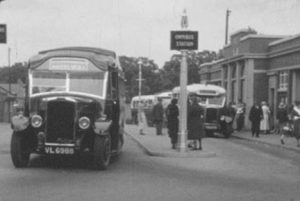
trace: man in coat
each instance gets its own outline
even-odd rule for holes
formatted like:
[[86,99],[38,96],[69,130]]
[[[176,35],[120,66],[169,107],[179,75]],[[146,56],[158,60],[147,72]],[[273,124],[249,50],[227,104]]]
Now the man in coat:
[[242,102],[242,100],[239,100],[239,102],[237,106],[236,115],[236,117],[237,131],[241,131],[242,130],[244,126],[244,122],[245,114],[246,110],[245,103]]
[[252,137],[257,136],[255,137],[259,137],[260,127],[260,123],[263,117],[263,112],[260,106],[256,101],[255,104],[251,107],[249,115],[249,120],[251,121],[252,125],[251,129],[252,133]]
[[172,148],[172,149],[176,149],[176,145],[177,143],[179,122],[178,118],[179,114],[179,110],[177,104],[177,99],[172,99],[170,104],[167,107],[166,111],[167,121],[168,133],[171,140]]
[[162,135],[162,128],[164,113],[164,111],[162,103],[162,99],[160,98],[158,98],[158,103],[154,105],[152,112],[153,120],[154,125],[155,123],[156,129],[156,134],[158,135]]

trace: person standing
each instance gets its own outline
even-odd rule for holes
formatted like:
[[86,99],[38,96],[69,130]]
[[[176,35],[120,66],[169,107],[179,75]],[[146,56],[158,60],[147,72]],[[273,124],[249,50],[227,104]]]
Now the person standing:
[[230,137],[230,136],[233,132],[233,123],[236,113],[236,112],[232,105],[232,102],[229,102],[228,104],[223,107],[220,113],[220,119],[221,129],[226,138]]
[[257,102],[251,107],[249,115],[249,120],[250,120],[252,124],[251,129],[252,133],[252,137],[257,136],[255,137],[259,137],[260,127],[260,123],[263,117],[263,113],[261,108]]
[[264,134],[269,134],[270,132],[270,125],[269,123],[270,119],[270,115],[271,113],[269,108],[266,102],[265,101],[262,101],[261,105],[262,104],[261,108],[263,112],[263,117],[260,124],[260,130],[264,132]]
[[286,105],[282,102],[281,101],[278,107],[276,117],[278,124],[278,132],[281,136],[280,138],[281,144],[284,144],[284,140],[285,134],[283,130],[284,126],[286,126],[289,120],[288,115],[287,109]]
[[293,122],[294,132],[293,130],[294,134],[294,135],[297,141],[297,147],[300,147],[299,138],[300,140],[300,101],[295,101],[295,105],[291,113],[291,118]]
[[167,123],[168,133],[171,140],[172,148],[172,149],[176,149],[176,147],[178,136],[178,126],[179,122],[178,118],[179,114],[179,110],[177,104],[177,99],[172,99],[170,104],[167,107],[166,111]]
[[145,135],[145,131],[144,133],[146,127],[148,127],[147,125],[147,121],[146,116],[144,110],[144,108],[141,102],[140,104],[140,112],[138,112],[138,123],[139,131],[140,135]]
[[164,113],[164,111],[162,103],[162,99],[160,98],[158,98],[158,103],[154,105],[152,112],[153,120],[154,125],[155,123],[156,129],[156,134],[158,135],[162,135],[162,128]]
[[244,126],[245,112],[246,112],[245,103],[243,103],[240,99],[239,102],[237,106],[236,115],[236,117],[237,131],[241,131],[242,130]]
[[205,133],[203,124],[204,111],[203,107],[202,107],[198,104],[197,97],[194,93],[190,97],[190,103],[188,106],[188,122],[187,120],[188,128],[188,138],[189,140],[193,140],[194,148],[196,150],[202,150],[202,137],[203,139]]

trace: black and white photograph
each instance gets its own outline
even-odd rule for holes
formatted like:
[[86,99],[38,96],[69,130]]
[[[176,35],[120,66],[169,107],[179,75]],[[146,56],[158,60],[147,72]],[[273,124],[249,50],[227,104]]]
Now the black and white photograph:
[[0,0],[0,201],[300,201],[300,0],[94,0]]

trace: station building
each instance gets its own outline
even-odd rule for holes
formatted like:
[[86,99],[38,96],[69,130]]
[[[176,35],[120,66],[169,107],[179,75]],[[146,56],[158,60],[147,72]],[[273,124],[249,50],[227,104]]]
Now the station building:
[[231,102],[236,103],[240,100],[246,103],[246,127],[250,127],[248,120],[248,113],[252,105],[256,102],[267,101],[273,114],[273,121],[275,118],[278,104],[283,101],[287,104],[294,104],[295,100],[300,100],[300,35],[286,36],[281,36],[257,34],[253,29],[243,29],[232,34],[230,38],[230,43],[223,47],[222,52],[224,58],[209,63],[205,63],[199,66],[199,72],[201,83],[209,83],[218,85],[224,87],[227,91],[227,100]]

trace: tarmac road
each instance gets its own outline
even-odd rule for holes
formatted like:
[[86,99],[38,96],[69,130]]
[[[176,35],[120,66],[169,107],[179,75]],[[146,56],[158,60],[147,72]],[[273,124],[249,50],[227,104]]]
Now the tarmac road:
[[[9,152],[9,142],[10,132],[8,127],[1,125],[0,174],[0,201],[91,201],[114,201],[118,200],[127,201],[193,201],[197,200],[210,201],[226,200],[251,201],[255,200],[259,201],[264,200],[276,201],[291,200],[300,200],[300,171],[298,163],[299,156],[295,155],[296,159],[287,158],[283,155],[279,156],[267,152],[254,146],[223,139],[213,138],[204,139],[204,147],[215,152],[217,157],[205,158],[195,158],[151,157],[145,154],[133,140],[126,135],[123,154],[113,162],[107,171],[96,171],[89,168],[87,159],[61,158],[44,157],[33,155],[29,168],[19,169],[14,168],[11,162]],[[164,138],[168,136],[158,136]]]

